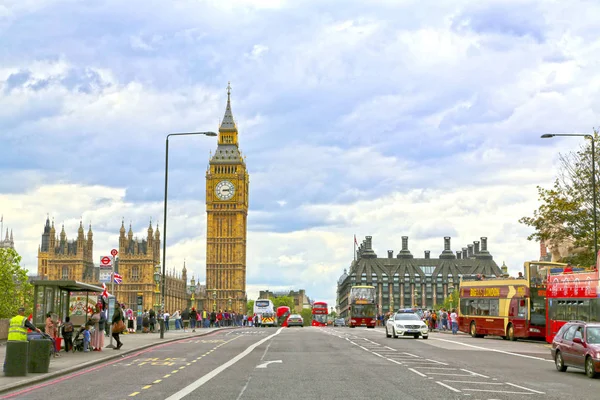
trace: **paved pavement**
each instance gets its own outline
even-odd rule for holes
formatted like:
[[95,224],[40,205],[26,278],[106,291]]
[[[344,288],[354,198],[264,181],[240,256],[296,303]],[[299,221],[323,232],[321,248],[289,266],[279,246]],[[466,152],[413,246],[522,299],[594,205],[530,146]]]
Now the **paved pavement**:
[[407,338],[387,339],[383,329],[317,328],[240,328],[214,332],[207,336],[188,338],[139,351],[41,384],[29,386],[0,398],[39,399],[55,398],[74,399],[102,396],[114,399],[128,399],[133,398],[171,400],[204,398],[225,399],[284,399],[291,398],[314,399],[457,399],[484,400],[527,399],[594,399],[600,389],[600,379],[590,380],[580,371],[556,372],[546,343],[512,342],[490,338],[478,339],[465,335],[431,334],[428,340]]
[[[124,344],[120,350],[115,350],[111,348],[105,348],[99,352],[93,352],[85,353],[81,352],[73,353],[60,352],[61,357],[52,357],[48,373],[30,373],[25,377],[7,377],[0,373],[0,393],[4,393],[19,387],[30,386],[35,383],[76,371],[108,361],[135,352],[170,341],[200,335],[205,335],[214,332],[218,328],[209,328],[207,329],[197,329],[195,333],[189,331],[185,333],[181,330],[172,330],[167,332],[164,339],[160,340],[159,333],[151,333],[145,334],[141,333],[121,335],[121,340]],[[5,341],[0,347],[0,360],[4,360],[6,351]],[[109,345],[110,341],[110,337],[105,337],[105,346]]]

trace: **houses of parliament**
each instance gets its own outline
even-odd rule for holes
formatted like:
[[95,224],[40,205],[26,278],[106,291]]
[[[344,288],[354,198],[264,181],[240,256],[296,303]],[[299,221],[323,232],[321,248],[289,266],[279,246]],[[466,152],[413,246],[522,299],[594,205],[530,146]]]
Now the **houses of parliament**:
[[[196,305],[209,310],[230,310],[236,312],[245,312],[247,300],[246,289],[246,249],[249,178],[244,157],[239,149],[238,129],[231,110],[231,86],[227,86],[227,102],[224,116],[219,127],[218,144],[215,153],[211,155],[206,173],[206,211],[207,215],[206,270],[206,286],[199,291]],[[126,230],[124,221],[120,223],[118,250],[119,254],[115,264],[115,270],[122,278],[123,283],[113,286],[117,300],[131,306],[135,305],[139,294],[143,296],[143,309],[156,308],[160,304],[158,286],[153,279],[156,269],[161,263],[161,240],[158,225],[154,230],[151,223],[148,227],[146,237],[140,240],[135,238],[131,226]],[[74,280],[99,285],[99,268],[94,265],[93,242],[93,232],[90,224],[86,234],[82,221],[79,226],[76,239],[69,241],[63,225],[59,234],[48,216],[44,225],[41,244],[38,250],[38,275],[39,279],[62,280]],[[177,309],[182,309],[191,304],[187,283],[187,272],[185,262],[181,273],[172,272],[166,275],[165,310],[171,312]],[[97,260],[107,254],[96,255]]]

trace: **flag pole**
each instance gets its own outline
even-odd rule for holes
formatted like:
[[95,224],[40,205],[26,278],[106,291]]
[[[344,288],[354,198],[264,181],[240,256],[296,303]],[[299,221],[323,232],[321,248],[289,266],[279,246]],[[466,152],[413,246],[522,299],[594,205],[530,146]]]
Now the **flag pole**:
[[356,235],[354,233],[354,244],[353,242],[354,247],[354,251],[353,253],[354,257],[354,261],[356,261],[356,243],[357,243],[356,239]]

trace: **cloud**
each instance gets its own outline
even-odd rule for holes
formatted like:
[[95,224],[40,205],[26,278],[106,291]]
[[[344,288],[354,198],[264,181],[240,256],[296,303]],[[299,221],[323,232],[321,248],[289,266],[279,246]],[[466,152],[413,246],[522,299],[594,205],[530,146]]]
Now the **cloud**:
[[[94,225],[97,255],[113,248],[123,216],[141,238],[150,220],[162,222],[165,140],[167,133],[217,130],[224,111],[227,82],[232,81],[232,105],[250,175],[250,211],[248,219],[248,289],[252,298],[260,288],[306,288],[309,296],[334,302],[336,280],[352,259],[352,235],[372,235],[377,253],[400,249],[401,235],[409,236],[412,254],[441,252],[444,236],[452,236],[453,251],[486,235],[491,253],[515,272],[525,260],[538,258],[538,246],[525,240],[530,231],[516,221],[537,207],[536,185],[549,185],[555,176],[556,154],[580,146],[578,139],[543,141],[538,136],[550,132],[590,132],[599,111],[600,76],[597,70],[600,28],[593,18],[600,6],[583,0],[565,4],[534,1],[467,1],[424,3],[384,1],[375,5],[356,0],[336,0],[328,2],[185,0],[174,4],[157,1],[99,2],[41,0],[4,2],[0,9],[0,30],[6,50],[0,55],[0,211],[14,231],[26,265],[33,266],[47,212],[73,236],[81,219]],[[179,137],[169,141],[169,196],[168,265],[180,269],[185,258],[189,270],[199,279],[205,278],[205,173],[214,137]]]

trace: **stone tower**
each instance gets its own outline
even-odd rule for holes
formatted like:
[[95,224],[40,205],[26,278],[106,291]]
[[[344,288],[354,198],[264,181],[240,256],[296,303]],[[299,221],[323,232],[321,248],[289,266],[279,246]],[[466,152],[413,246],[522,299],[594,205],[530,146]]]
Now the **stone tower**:
[[249,177],[244,159],[239,149],[238,132],[232,113],[230,101],[231,87],[227,86],[227,103],[225,113],[219,129],[218,144],[215,154],[211,157],[206,175],[207,244],[206,259],[206,283],[207,297],[204,304],[208,310],[230,309],[236,312],[246,310],[246,247]]

